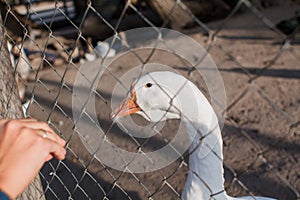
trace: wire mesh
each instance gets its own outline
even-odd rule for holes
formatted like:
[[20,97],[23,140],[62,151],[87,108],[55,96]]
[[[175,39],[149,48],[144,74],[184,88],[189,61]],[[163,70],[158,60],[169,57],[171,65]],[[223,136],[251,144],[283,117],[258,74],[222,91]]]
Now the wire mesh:
[[[231,1],[177,1],[173,0],[159,1],[130,0],[126,1],[9,1],[3,0],[1,4],[1,14],[6,33],[20,96],[23,102],[25,115],[45,121],[66,141],[67,157],[64,161],[51,160],[39,171],[46,199],[180,199],[189,171],[206,184],[198,172],[190,168],[188,162],[189,156],[198,148],[201,142],[192,150],[188,151],[168,166],[156,171],[145,173],[134,173],[129,166],[120,171],[107,166],[97,155],[97,149],[88,150],[82,141],[89,141],[77,126],[79,122],[74,117],[74,112],[89,119],[88,123],[104,132],[104,140],[132,152],[144,154],[161,148],[172,140],[173,134],[178,128],[178,121],[171,120],[166,123],[163,131],[154,129],[155,137],[143,139],[125,133],[110,119],[112,91],[115,84],[120,82],[126,89],[126,94],[132,93],[133,88],[121,80],[122,75],[135,66],[143,66],[151,62],[163,63],[177,70],[207,93],[207,89],[202,79],[195,73],[196,67],[173,55],[155,48],[145,51],[133,51],[127,40],[126,30],[141,27],[163,27],[175,29],[187,35],[203,46],[216,63],[224,81],[227,97],[226,117],[222,133],[223,140],[225,188],[228,194],[233,196],[267,196],[279,199],[300,199],[299,164],[300,155],[299,120],[300,105],[299,38],[299,13],[300,7],[297,1],[251,1],[247,0]],[[128,53],[102,71],[104,63],[112,61],[116,55],[109,56],[112,46],[101,56],[97,50],[98,41],[102,41],[111,36],[125,45]],[[88,91],[87,97],[83,99],[77,97],[74,93],[74,79],[79,76],[90,86],[78,89]],[[95,96],[97,123],[89,114],[88,101],[91,95]],[[210,191],[210,199],[218,199],[219,191]],[[71,105],[74,98],[81,109],[75,111]],[[107,152],[116,159],[121,156],[117,152]],[[133,116],[134,120],[142,124],[146,122]],[[200,142],[208,136],[201,133]],[[96,79],[101,73],[102,77],[97,84]],[[94,80],[86,72],[93,73]],[[221,162],[220,155],[215,154]]]

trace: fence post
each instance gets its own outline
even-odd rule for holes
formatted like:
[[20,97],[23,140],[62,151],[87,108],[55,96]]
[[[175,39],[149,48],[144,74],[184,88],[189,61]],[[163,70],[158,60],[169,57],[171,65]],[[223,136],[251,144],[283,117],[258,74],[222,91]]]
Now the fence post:
[[[14,72],[10,59],[10,56],[7,47],[7,43],[5,33],[5,28],[2,19],[1,14],[0,16],[0,74],[0,118],[11,118],[15,119],[24,117],[23,115],[20,98],[19,99],[18,91],[15,79]],[[19,199],[29,200],[36,199],[45,199],[45,198],[41,182],[38,174],[33,181],[29,186],[18,198]]]

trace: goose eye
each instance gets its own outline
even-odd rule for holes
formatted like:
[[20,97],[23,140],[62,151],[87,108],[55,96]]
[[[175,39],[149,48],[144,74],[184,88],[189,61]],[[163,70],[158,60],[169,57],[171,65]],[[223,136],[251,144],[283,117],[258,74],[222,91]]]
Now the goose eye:
[[148,83],[144,86],[147,88],[153,87],[152,86],[153,84],[152,83]]

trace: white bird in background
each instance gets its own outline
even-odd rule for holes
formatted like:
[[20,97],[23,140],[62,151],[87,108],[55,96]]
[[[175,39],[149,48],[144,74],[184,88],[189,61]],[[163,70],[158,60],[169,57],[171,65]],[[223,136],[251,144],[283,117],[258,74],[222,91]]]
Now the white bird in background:
[[155,122],[170,119],[181,119],[184,123],[186,127],[188,135],[191,141],[189,149],[189,171],[186,183],[182,195],[182,199],[190,200],[201,199],[205,200],[210,199],[224,200],[241,199],[271,200],[271,198],[249,196],[245,197],[234,198],[227,195],[224,189],[222,139],[217,117],[212,107],[206,98],[194,84],[182,76],[172,72],[162,71],[148,73],[133,83],[133,87],[131,91],[131,97],[124,100],[116,110],[112,114],[112,118],[125,116],[136,113],[141,115],[148,120]]
[[[23,85],[24,80],[25,82],[27,81],[32,68],[31,69],[30,63],[27,56],[26,55],[24,49],[21,44],[15,44],[13,45],[9,42],[7,42],[8,48],[10,55],[12,66],[16,71],[16,81],[18,88],[20,98],[23,100],[25,95],[26,89],[24,83]],[[19,80],[21,77],[22,81]]]
[[23,80],[27,80],[29,76],[31,69],[30,63],[28,58],[25,53],[24,49],[21,44],[16,44],[12,45],[12,44],[8,42],[7,45],[8,45],[8,49],[10,53],[10,57],[11,59],[12,65],[16,70]]

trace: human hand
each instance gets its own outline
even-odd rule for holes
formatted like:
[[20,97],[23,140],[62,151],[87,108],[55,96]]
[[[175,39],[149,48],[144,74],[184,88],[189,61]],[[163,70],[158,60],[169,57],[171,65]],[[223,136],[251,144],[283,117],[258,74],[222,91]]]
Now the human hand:
[[30,119],[8,120],[4,119],[0,121],[0,189],[11,198],[15,198],[27,187],[37,174],[44,163],[54,157],[61,160],[65,158],[66,150],[64,149],[65,141],[60,138],[45,122],[40,122],[34,119]]

